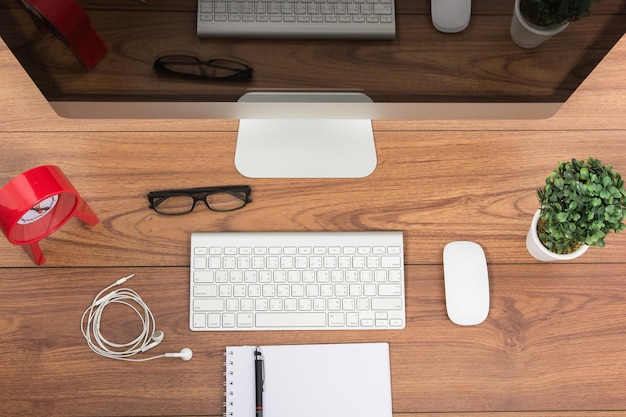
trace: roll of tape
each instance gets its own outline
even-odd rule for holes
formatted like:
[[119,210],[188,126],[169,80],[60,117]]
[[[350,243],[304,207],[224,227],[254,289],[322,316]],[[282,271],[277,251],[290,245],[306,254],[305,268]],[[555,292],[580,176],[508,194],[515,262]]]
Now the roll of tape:
[[92,27],[90,19],[80,6],[73,0],[22,0],[23,4],[33,17],[41,25],[63,40],[70,48],[83,65],[88,69],[92,69],[100,61],[107,51],[107,47]]
[[75,189],[59,167],[51,165],[47,165],[31,169],[12,179],[0,189],[0,228],[10,242],[23,247],[38,266],[46,260],[39,246],[39,241],[56,231],[72,217],[77,217],[86,224],[93,226],[99,221],[97,217]]

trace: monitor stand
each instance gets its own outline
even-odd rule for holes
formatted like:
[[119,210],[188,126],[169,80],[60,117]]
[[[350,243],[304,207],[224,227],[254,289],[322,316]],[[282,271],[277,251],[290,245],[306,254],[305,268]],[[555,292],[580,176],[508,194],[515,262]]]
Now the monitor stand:
[[253,178],[357,178],[369,176],[377,166],[376,151],[371,119],[330,119],[294,118],[288,114],[288,103],[319,103],[320,107],[327,103],[372,103],[371,99],[364,94],[356,93],[310,93],[255,92],[246,94],[238,100],[243,103],[286,103],[285,119],[241,119],[235,153],[235,166],[242,175]]

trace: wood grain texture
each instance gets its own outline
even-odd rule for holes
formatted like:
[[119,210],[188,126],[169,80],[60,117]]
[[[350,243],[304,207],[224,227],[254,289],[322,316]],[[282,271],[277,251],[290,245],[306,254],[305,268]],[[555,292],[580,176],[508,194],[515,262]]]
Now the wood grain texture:
[[[43,242],[44,253],[50,252],[48,265],[79,266],[151,265],[163,261],[177,265],[188,265],[188,234],[193,231],[234,230],[404,230],[407,243],[407,262],[411,264],[433,264],[441,261],[441,249],[446,242],[462,237],[482,243],[492,262],[533,262],[523,246],[530,219],[538,206],[535,192],[558,161],[572,157],[572,149],[576,149],[575,157],[584,158],[590,155],[613,164],[618,170],[626,165],[621,131],[596,131],[591,139],[588,132],[557,132],[547,138],[532,132],[513,131],[507,132],[379,132],[376,139],[379,164],[374,174],[364,179],[337,179],[331,180],[243,179],[233,166],[234,142],[232,134],[203,132],[143,133],[114,132],[50,133],[0,133],[3,154],[12,156],[2,167],[0,178],[4,183],[27,168],[53,162],[60,166],[102,221],[94,227],[88,227],[75,220]],[[199,207],[189,216],[172,217],[159,215],[148,208],[146,192],[161,189],[235,184],[244,182],[251,185],[253,202],[240,212],[215,213]],[[601,250],[593,248],[581,262],[609,261],[626,248],[626,239],[622,234],[607,238],[608,246]],[[29,266],[30,259],[5,242],[0,243],[5,259],[15,265]],[[86,239],[97,243],[85,246]],[[542,154],[535,152],[541,146]]]
[[[375,123],[379,167],[372,176],[359,180],[247,180],[237,173],[232,162],[237,121],[65,120],[55,115],[4,44],[0,44],[0,184],[37,164],[58,164],[101,219],[93,228],[74,219],[41,243],[48,262],[37,268],[21,249],[0,238],[0,416],[221,416],[224,346],[231,344],[256,344],[390,341],[391,349],[394,416],[401,417],[614,417],[626,414],[624,378],[626,371],[626,235],[610,235],[605,249],[593,248],[578,261],[564,264],[536,263],[524,250],[524,237],[536,205],[535,192],[558,159],[594,155],[626,174],[626,75],[626,42],[623,38],[555,117],[542,121],[381,121]],[[408,327],[403,331],[194,333],[188,330],[188,274],[189,232],[199,230],[360,230],[365,229],[399,229],[405,232]],[[194,349],[193,361],[159,360],[143,364],[127,364],[99,358],[89,350],[79,330],[80,315],[100,289],[130,272],[138,275],[126,284],[146,299],[166,337],[157,352],[175,352],[186,346]],[[460,239],[477,240],[487,251],[492,299],[490,314],[484,325],[463,329],[446,319],[441,252],[446,242]],[[241,183],[251,184],[253,203],[239,212],[218,214],[199,209],[181,218],[161,217],[147,208],[146,192],[153,189]],[[124,310],[111,310],[106,321],[106,332],[122,340],[137,334],[138,322]]]
[[[625,410],[626,404],[622,388],[625,368],[623,342],[626,319],[626,297],[623,264],[604,264],[600,275],[597,264],[490,265],[492,311],[484,325],[464,328],[454,325],[446,318],[441,265],[407,266],[407,329],[399,331],[373,332],[364,331],[193,333],[187,329],[188,313],[185,300],[188,294],[188,269],[183,267],[85,268],[4,268],[0,298],[11,301],[0,306],[3,340],[0,346],[3,364],[0,396],[5,415],[19,416],[184,415],[217,415],[221,412],[224,346],[231,344],[324,343],[390,340],[394,412],[398,415],[422,412],[464,413],[490,411],[566,411]],[[158,351],[177,352],[183,345],[195,351],[193,361],[159,360],[142,364],[128,364],[99,358],[88,350],[78,328],[80,314],[101,287],[132,271],[138,275],[125,285],[137,291],[151,307],[166,336]],[[127,340],[139,331],[137,318],[127,311],[114,309],[106,315],[102,331],[112,339]]]

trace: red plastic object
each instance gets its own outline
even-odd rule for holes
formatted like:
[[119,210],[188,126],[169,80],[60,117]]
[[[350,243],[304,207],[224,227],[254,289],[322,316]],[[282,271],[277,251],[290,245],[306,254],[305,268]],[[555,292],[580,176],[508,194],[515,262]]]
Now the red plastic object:
[[92,27],[90,19],[80,6],[73,0],[21,0],[26,8],[47,28],[53,28],[52,32],[63,40],[87,69],[92,69],[100,61],[107,51],[107,47]]
[[39,246],[39,241],[56,231],[71,218],[75,216],[88,225],[92,226],[98,223],[98,219],[87,203],[83,200],[59,167],[50,165],[33,168],[25,172],[9,181],[4,187],[0,188],[0,227],[10,242],[23,247],[37,265],[43,264],[45,258]]

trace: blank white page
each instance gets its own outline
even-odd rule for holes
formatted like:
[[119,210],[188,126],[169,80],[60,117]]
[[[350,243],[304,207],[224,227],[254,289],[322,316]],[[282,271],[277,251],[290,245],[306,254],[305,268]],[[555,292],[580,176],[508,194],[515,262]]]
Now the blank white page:
[[[264,357],[265,379],[263,401],[265,417],[343,417],[348,416],[371,417],[392,417],[392,409],[389,348],[388,343],[359,343],[355,344],[286,345],[274,346],[260,346]],[[254,374],[254,346],[227,347],[227,375],[230,361],[232,384],[227,383],[227,394],[230,387],[233,405],[227,409],[227,415],[237,417],[253,417],[255,409]]]

